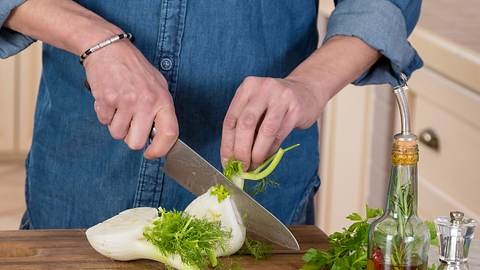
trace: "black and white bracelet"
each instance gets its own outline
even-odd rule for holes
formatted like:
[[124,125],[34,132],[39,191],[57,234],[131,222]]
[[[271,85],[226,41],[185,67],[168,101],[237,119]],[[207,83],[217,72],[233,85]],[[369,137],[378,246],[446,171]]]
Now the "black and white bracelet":
[[105,47],[123,39],[128,39],[132,41],[133,37],[131,33],[121,33],[123,34],[116,35],[111,38],[101,42],[94,46],[86,50],[84,53],[80,55],[80,59],[79,60],[82,65],[87,57],[93,53]]

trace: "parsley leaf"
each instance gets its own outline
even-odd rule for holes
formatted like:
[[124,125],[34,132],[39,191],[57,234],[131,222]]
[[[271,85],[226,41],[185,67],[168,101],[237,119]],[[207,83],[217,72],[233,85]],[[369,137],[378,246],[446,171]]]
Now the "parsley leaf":
[[343,229],[343,231],[334,233],[329,236],[330,249],[324,251],[320,251],[315,249],[311,249],[304,255],[303,259],[305,263],[301,270],[317,270],[321,269],[342,270],[346,269],[355,270],[361,270],[366,268],[367,262],[368,235],[369,225],[369,219],[381,216],[383,213],[383,209],[373,209],[366,206],[365,217],[363,217],[357,213],[353,213],[347,217],[347,219],[355,222],[348,227]]

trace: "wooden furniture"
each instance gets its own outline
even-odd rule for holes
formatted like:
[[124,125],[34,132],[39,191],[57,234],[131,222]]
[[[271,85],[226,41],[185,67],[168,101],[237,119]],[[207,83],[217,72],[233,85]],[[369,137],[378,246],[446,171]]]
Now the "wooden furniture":
[[0,60],[0,161],[14,161],[23,160],[30,147],[32,135],[34,111],[41,69],[41,44],[38,42],[18,55],[4,60]]
[[[412,113],[413,117],[412,127],[414,132],[420,136],[419,189],[419,213],[426,219],[432,219],[437,216],[446,215],[452,210],[461,210],[468,216],[480,222],[480,198],[477,192],[480,188],[479,176],[477,167],[480,162],[480,85],[480,32],[478,28],[480,24],[480,17],[474,12],[480,8],[480,2],[473,0],[460,1],[436,0],[426,0],[424,4],[420,26],[412,37],[411,41],[425,61],[425,67],[416,73],[410,80]],[[476,239],[480,239],[479,233]]]
[[[118,262],[102,256],[93,249],[88,243],[83,230],[50,230],[34,231],[8,231],[0,232],[0,270],[34,270],[95,269],[121,269],[125,270],[132,269],[138,270],[147,269],[164,269],[163,264],[154,261],[142,260],[127,262]],[[280,269],[284,270],[291,269],[298,269],[302,266],[302,255],[310,248],[326,249],[328,244],[326,235],[315,226],[293,226],[291,230],[299,242],[302,251],[292,251],[276,246],[273,251],[273,255],[265,260],[257,261],[249,256],[234,256],[222,259],[225,263],[236,262],[244,269],[259,270],[267,269],[271,270]]]

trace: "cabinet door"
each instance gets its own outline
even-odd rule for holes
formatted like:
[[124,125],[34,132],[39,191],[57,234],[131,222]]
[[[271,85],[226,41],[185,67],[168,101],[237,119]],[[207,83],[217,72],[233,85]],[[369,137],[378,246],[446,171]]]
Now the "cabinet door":
[[19,121],[18,126],[19,130],[18,137],[18,145],[17,152],[23,154],[28,152],[30,148],[32,138],[35,106],[41,72],[41,43],[39,41],[23,52],[19,56],[19,71],[21,78],[18,84],[18,93],[19,99],[17,104],[18,108],[17,112]]
[[35,103],[41,70],[41,44],[38,42],[18,55],[4,60],[0,60],[0,160],[16,160],[23,159],[30,146],[32,134]]
[[13,152],[15,148],[14,132],[15,134],[15,111],[16,89],[17,81],[15,76],[16,72],[17,60],[13,58],[0,61],[0,154]]
[[[420,140],[419,147],[420,151],[419,172],[419,212],[426,219],[431,219],[441,215],[448,215],[451,210],[461,210],[468,216],[480,220],[480,175],[477,170],[480,163],[480,95],[445,78],[428,69],[422,69],[409,81],[413,92],[413,130],[424,142]],[[438,146],[433,143],[436,139]]]

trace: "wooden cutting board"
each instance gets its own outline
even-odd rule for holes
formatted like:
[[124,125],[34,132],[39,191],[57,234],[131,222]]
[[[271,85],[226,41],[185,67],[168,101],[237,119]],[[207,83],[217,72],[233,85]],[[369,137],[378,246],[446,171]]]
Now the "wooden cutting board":
[[[34,230],[30,231],[8,231],[0,232],[0,270],[41,270],[78,269],[105,270],[109,269],[120,270],[142,270],[153,269],[158,270],[165,269],[163,264],[154,261],[142,260],[127,262],[117,262],[98,254],[89,244],[85,236],[84,230]],[[273,255],[266,260],[258,261],[248,256],[233,256],[223,259],[225,264],[230,265],[234,263],[245,269],[258,270],[299,269],[302,264],[302,256],[309,248],[326,249],[328,245],[327,236],[319,229],[314,226],[293,226],[291,230],[300,244],[301,251],[292,251],[276,246],[273,251]]]

